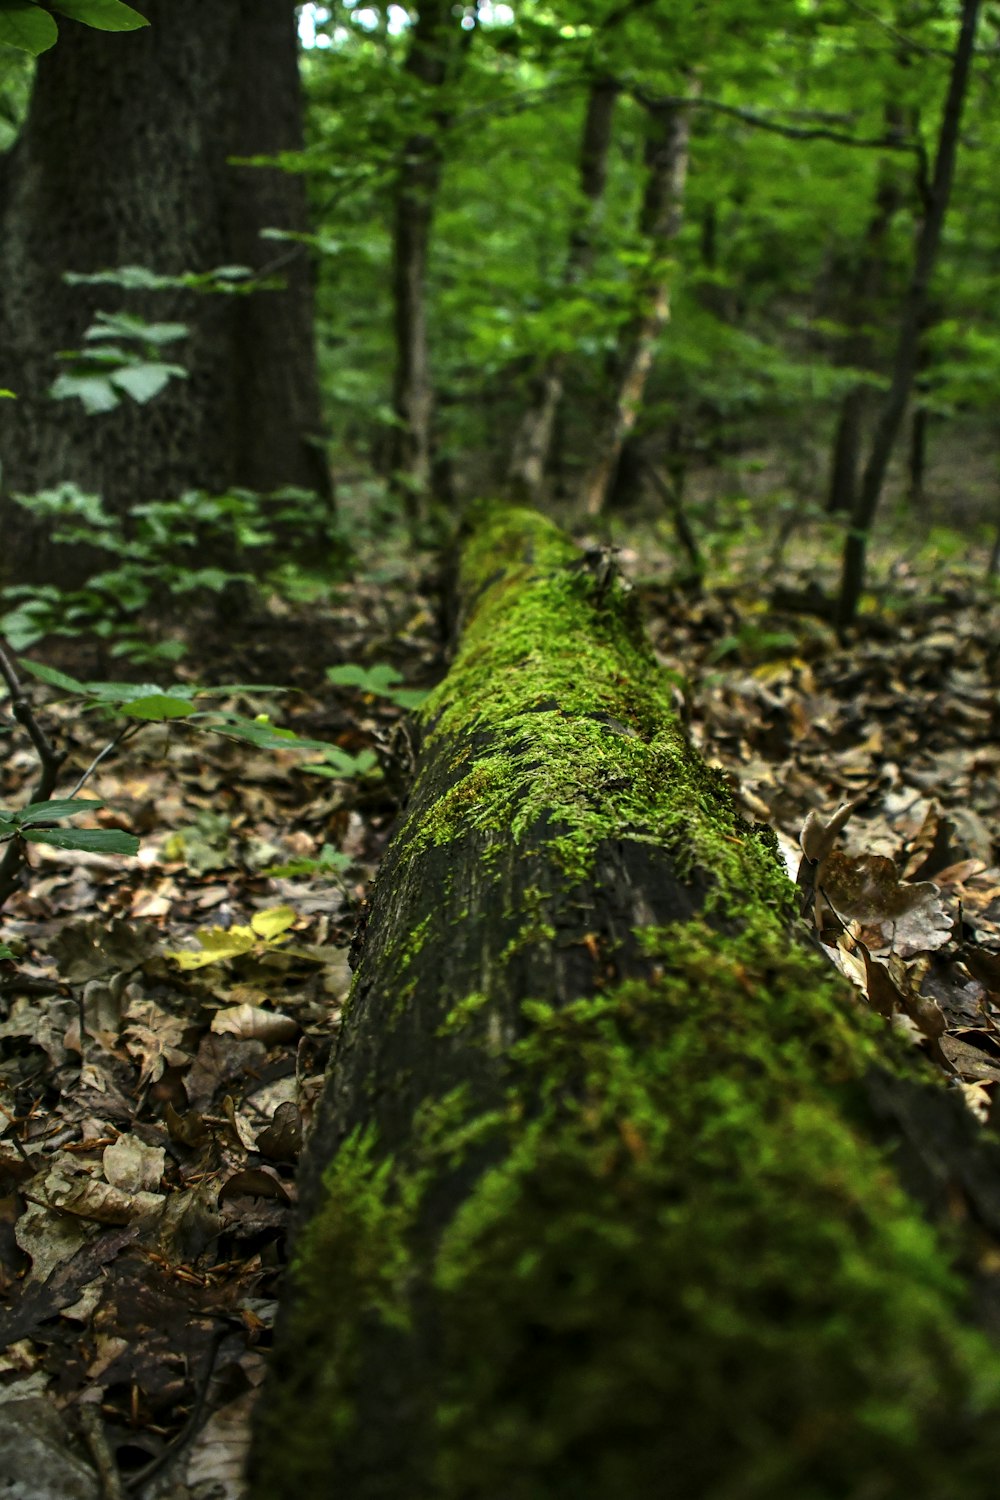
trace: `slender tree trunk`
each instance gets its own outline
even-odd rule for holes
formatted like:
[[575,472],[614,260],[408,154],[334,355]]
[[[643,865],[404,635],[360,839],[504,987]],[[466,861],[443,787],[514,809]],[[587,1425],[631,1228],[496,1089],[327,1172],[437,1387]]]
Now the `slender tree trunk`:
[[835,430],[827,508],[830,513],[850,513],[855,503],[858,468],[862,449],[863,423],[869,388],[863,385],[856,385],[843,396]]
[[[612,138],[614,113],[621,86],[614,80],[600,76],[591,83],[585,111],[580,152],[580,212],[572,230],[562,283],[568,289],[583,280],[591,269],[602,212]],[[537,497],[545,476],[556,415],[564,390],[565,356],[558,354],[548,357],[535,382],[532,405],[525,414],[515,436],[507,477],[513,489],[528,497]]]
[[684,187],[688,168],[691,109],[674,105],[649,106],[653,124],[647,145],[648,174],[639,228],[650,246],[645,278],[639,289],[639,312],[624,332],[618,359],[619,379],[611,413],[599,442],[598,457],[584,488],[584,507],[588,515],[599,515],[607,502],[624,443],[633,430],[639,414],[661,331],[669,315],[670,281],[666,259],[671,244],[679,232],[682,223]]
[[[219,491],[235,484],[265,490],[291,483],[329,492],[328,472],[318,444],[321,428],[313,346],[311,270],[299,248],[280,253],[258,234],[263,227],[307,228],[302,179],[273,169],[231,166],[228,158],[296,149],[301,143],[295,7],[284,0],[147,0],[148,28],[117,36],[66,25],[57,47],[40,59],[28,118],[5,163],[0,216],[0,383],[18,391],[18,401],[0,403],[4,493],[35,490],[67,480],[100,493],[121,514],[137,499],[167,498],[193,486]],[[143,407],[126,400],[112,413],[88,418],[77,401],[52,402],[47,391],[58,371],[57,350],[78,348],[95,309],[121,306],[152,319],[185,321],[192,333],[176,351],[190,373]],[[183,291],[136,295],[63,284],[62,274],[137,264],[170,274],[236,263],[259,267],[278,259],[287,289],[237,297],[206,297]],[[52,577],[58,562],[48,537],[7,501],[2,512],[7,576]]]
[[432,488],[434,464],[433,439],[434,396],[427,326],[427,273],[433,221],[443,168],[443,152],[451,111],[446,98],[462,67],[470,34],[459,29],[450,0],[424,0],[412,29],[404,71],[406,84],[413,89],[421,127],[406,139],[396,181],[392,276],[395,346],[393,408],[397,421],[391,455],[392,483],[412,517],[423,516]]
[[[884,159],[880,165],[874,205],[853,276],[847,306],[848,331],[839,354],[845,366],[861,369],[872,366],[874,353],[871,325],[876,321],[885,281],[886,240],[904,197],[899,165],[894,159]],[[855,504],[862,447],[864,414],[873,388],[863,381],[846,392],[842,400],[834,435],[827,509],[832,513],[851,514]],[[885,134],[903,129],[903,112],[894,104],[885,110]]]
[[837,626],[841,631],[852,625],[864,583],[868,538],[877,511],[889,462],[901,427],[918,363],[920,339],[927,311],[931,278],[934,270],[952,186],[962,112],[967,92],[981,0],[963,0],[961,23],[940,130],[926,213],[917,242],[913,274],[903,310],[890,387],[878,418],[867,463],[851,515],[851,525],[845,542],[840,592],[837,608]]
[[[905,1137],[898,1168],[928,1189],[950,1237],[987,1263],[1000,1228],[995,1145],[983,1147],[961,1101],[897,1048],[796,923],[794,898],[770,837],[736,818],[727,789],[686,743],[625,591],[536,513],[506,511],[483,518],[464,551],[460,591],[462,645],[448,677],[423,709],[417,781],[377,881],[348,1008],[301,1184],[306,1211],[249,1469],[254,1500],[567,1500],[643,1497],[844,1500],[993,1500],[1000,1457],[1000,1355],[972,1330],[944,1247],[904,1191],[886,1150],[891,1135]],[[958,1142],[971,1149],[982,1201],[966,1210],[946,1156]]]

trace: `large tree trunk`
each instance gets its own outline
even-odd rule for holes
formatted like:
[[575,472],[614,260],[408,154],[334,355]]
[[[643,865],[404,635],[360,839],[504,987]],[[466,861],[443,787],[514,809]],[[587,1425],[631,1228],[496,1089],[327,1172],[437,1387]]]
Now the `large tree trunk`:
[[584,505],[588,515],[598,515],[606,504],[613,485],[622,450],[637,423],[661,331],[669,316],[670,299],[669,250],[681,227],[690,138],[690,108],[682,105],[650,104],[651,130],[647,145],[648,174],[640,220],[640,231],[648,243],[648,260],[638,294],[639,307],[636,316],[623,332],[618,355],[618,384],[610,414],[601,433],[597,458],[585,486]]
[[[311,270],[301,251],[260,240],[262,227],[303,230],[307,221],[302,179],[274,169],[232,166],[227,158],[296,149],[301,144],[295,13],[291,0],[148,0],[149,28],[114,36],[66,24],[57,47],[40,59],[28,119],[3,168],[0,221],[0,383],[18,391],[19,401],[0,403],[0,444],[4,492],[32,491],[67,479],[100,493],[120,513],[142,498],[167,498],[191,486],[219,491],[236,484],[264,490],[291,483],[328,492],[327,470],[318,443],[321,422],[313,350]],[[288,289],[237,297],[207,297],[184,291],[128,296],[124,306],[144,317],[187,322],[192,336],[174,349],[191,374],[142,407],[127,400],[114,412],[89,418],[77,401],[54,402],[46,393],[59,368],[57,350],[78,348],[95,309],[121,306],[116,289],[66,286],[63,272],[89,272],[136,263],[169,274],[237,263],[259,268],[274,261]],[[6,573],[51,576],[54,564],[51,544],[6,502],[3,518]]]
[[[563,275],[564,288],[573,288],[587,275],[592,266],[607,180],[615,106],[622,87],[617,81],[599,75],[590,84],[582,129],[579,164],[580,206],[572,228]],[[514,490],[536,499],[545,477],[557,412],[563,396],[566,358],[562,353],[547,357],[534,382],[532,402],[521,421],[515,437],[508,470],[508,480]]]
[[954,54],[948,90],[940,126],[933,173],[924,220],[918,238],[911,281],[903,307],[890,386],[877,421],[868,458],[851,514],[851,522],[844,548],[836,622],[841,632],[852,624],[864,584],[869,533],[876,514],[891,456],[902,424],[918,365],[921,334],[925,323],[931,284],[951,192],[961,123],[974,53],[980,0],[963,0],[960,31]]
[[[306,1214],[250,1470],[256,1500],[604,1500],[669,1494],[676,1500],[993,1500],[999,1456],[1000,1363],[987,1339],[964,1326],[962,1294],[942,1244],[907,1196],[883,1146],[890,1122],[907,1122],[902,1168],[931,1186],[959,1246],[963,1192],[940,1163],[947,1142],[977,1130],[959,1103],[892,1046],[802,931],[770,836],[736,818],[727,788],[687,744],[623,587],[537,514],[510,510],[483,517],[463,552],[460,652],[422,713],[423,741],[411,797],[383,866],[302,1189]],[[976,1206],[995,1239],[1000,1210]]]

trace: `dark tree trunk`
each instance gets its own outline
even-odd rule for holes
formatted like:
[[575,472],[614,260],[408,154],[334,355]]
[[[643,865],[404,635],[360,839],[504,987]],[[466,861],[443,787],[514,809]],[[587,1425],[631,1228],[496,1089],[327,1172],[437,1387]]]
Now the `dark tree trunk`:
[[842,399],[835,429],[827,506],[828,512],[850,514],[855,502],[857,487],[857,478],[863,438],[863,423],[868,387],[857,385],[847,392]]
[[651,129],[647,144],[647,179],[640,219],[640,231],[648,245],[648,261],[638,293],[639,311],[623,333],[618,353],[618,385],[610,412],[600,436],[597,459],[585,486],[584,503],[588,515],[599,515],[608,501],[624,444],[633,431],[640,412],[661,331],[668,318],[670,285],[666,261],[668,250],[681,228],[690,139],[690,109],[679,105],[650,105]]
[[[572,228],[562,283],[568,289],[580,282],[591,269],[601,217],[613,131],[614,110],[622,86],[612,79],[598,77],[590,85],[582,130],[579,165],[580,211]],[[513,489],[532,499],[538,495],[544,480],[552,444],[554,425],[564,390],[565,356],[553,355],[546,360],[534,383],[532,402],[521,423],[514,441],[507,477]]]
[[[307,219],[302,179],[278,170],[231,166],[227,158],[291,150],[301,145],[295,9],[288,0],[147,0],[148,28],[116,37],[67,23],[55,48],[40,59],[28,119],[5,164],[0,212],[0,384],[15,388],[19,401],[0,403],[4,492],[33,491],[68,479],[103,494],[110,508],[124,513],[135,500],[170,497],[191,486],[218,491],[235,484],[265,490],[292,483],[328,493],[313,350],[311,270],[301,251],[260,240],[262,227],[303,230]],[[95,309],[123,306],[145,317],[186,322],[192,335],[175,349],[191,378],[174,382],[146,407],[126,400],[111,414],[87,417],[78,401],[53,402],[46,393],[58,370],[57,350],[78,347]],[[260,267],[273,262],[288,288],[238,297],[201,296],[185,291],[123,296],[116,289],[66,286],[62,275],[139,264],[169,275],[234,263]],[[7,575],[53,576],[52,545],[7,502],[3,511]]]
[[434,469],[433,430],[434,396],[427,328],[427,279],[432,227],[443,167],[444,144],[451,117],[449,93],[462,68],[470,34],[459,29],[451,0],[424,0],[412,29],[404,72],[406,85],[415,90],[413,103],[422,125],[404,143],[395,189],[392,278],[395,343],[393,406],[396,419],[391,456],[392,483],[413,517],[424,515],[432,489]]
[[926,492],[925,488],[929,415],[927,408],[918,404],[912,413],[910,429],[909,462],[909,500],[917,513],[926,513]]
[[[840,351],[842,365],[859,369],[872,367],[875,350],[870,326],[878,321],[880,302],[885,290],[887,241],[894,219],[904,200],[904,187],[898,162],[891,158],[881,161],[873,210],[863,240],[860,255],[852,275],[846,310],[847,332]],[[843,395],[834,437],[827,508],[831,513],[851,514],[856,501],[865,409],[872,394],[872,386],[860,382]],[[904,113],[892,104],[885,111],[886,135],[904,130]]]
[[[737,819],[724,783],[687,744],[635,617],[634,596],[535,513],[505,510],[482,517],[464,551],[460,581],[461,645],[450,674],[421,711],[423,739],[412,795],[377,880],[366,935],[302,1185],[305,1214],[250,1469],[255,1500],[601,1500],[669,1494],[677,1500],[861,1500],[993,1500],[1000,1450],[998,1354],[968,1327],[948,1253],[905,1193],[884,1149],[890,1126],[905,1138],[898,1171],[924,1183],[958,1249],[971,1176],[953,1181],[944,1158],[979,1129],[959,1102],[885,1035],[826,959],[807,942],[771,838]],[[981,1158],[975,1233],[997,1241],[996,1147]]]
[[913,273],[903,308],[890,386],[877,421],[868,459],[854,505],[844,550],[836,623],[841,632],[852,624],[864,584],[869,533],[877,511],[888,467],[903,420],[918,365],[921,334],[926,320],[931,282],[951,193],[962,116],[973,59],[980,0],[963,0],[961,23],[940,129],[925,215],[917,243]]

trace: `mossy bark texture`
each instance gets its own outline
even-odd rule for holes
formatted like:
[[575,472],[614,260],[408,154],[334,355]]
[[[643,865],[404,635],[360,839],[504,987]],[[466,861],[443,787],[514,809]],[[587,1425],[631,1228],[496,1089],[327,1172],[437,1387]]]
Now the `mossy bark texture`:
[[[367,935],[304,1179],[305,1205],[269,1387],[262,1401],[251,1470],[255,1500],[609,1500],[993,1500],[1000,1485],[1000,1363],[988,1337],[973,1326],[959,1261],[974,1242],[951,1191],[913,1100],[948,1096],[894,1051],[803,931],[769,835],[738,820],[725,787],[689,747],[625,592],[536,513],[486,511],[462,554],[460,644],[451,671],[421,712],[422,745],[412,795],[377,881]],[[903,1185],[909,1173],[952,1204],[952,1223],[932,1226]],[[909,1146],[894,1156],[890,1128],[910,1112]]]

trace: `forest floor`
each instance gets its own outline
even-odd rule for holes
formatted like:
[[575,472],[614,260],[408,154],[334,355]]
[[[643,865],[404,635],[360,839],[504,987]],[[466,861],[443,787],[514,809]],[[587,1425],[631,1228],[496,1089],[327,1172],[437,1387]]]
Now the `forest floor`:
[[[128,860],[34,846],[29,882],[7,905],[0,934],[19,959],[0,965],[0,1403],[0,1451],[30,1465],[35,1497],[169,1495],[175,1500],[238,1500],[251,1410],[262,1376],[295,1196],[294,1172],[348,986],[350,937],[395,815],[393,732],[413,694],[439,678],[447,657],[435,564],[383,548],[359,578],[312,605],[280,603],[198,634],[180,672],[200,681],[287,683],[284,698],[247,689],[233,701],[244,716],[266,714],[337,751],[262,750],[180,726],[154,725],[92,776],[84,793],[104,800],[97,821],[141,834],[139,857]],[[661,531],[655,529],[616,558],[643,600],[653,644],[696,745],[729,773],[743,815],[775,825],[793,879],[804,843],[810,856],[802,908],[867,1002],[927,1051],[982,1121],[1000,1118],[1000,600],[967,572],[904,563],[848,648],[815,616],[777,610],[734,580],[767,576],[769,587],[801,588],[802,573],[758,540],[731,551],[698,592],[677,585]],[[109,737],[106,726],[57,703],[38,711],[69,751],[67,780],[83,772]],[[38,772],[31,746],[15,736],[3,763],[2,805],[23,803]],[[43,659],[85,676],[78,647]]]

